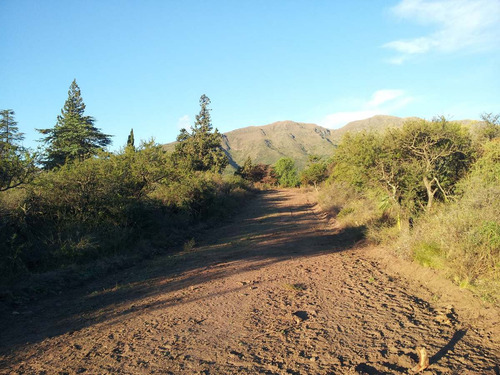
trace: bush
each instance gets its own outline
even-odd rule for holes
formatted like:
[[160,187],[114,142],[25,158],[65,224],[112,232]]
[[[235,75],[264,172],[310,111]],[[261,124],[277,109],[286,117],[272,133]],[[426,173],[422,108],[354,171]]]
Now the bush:
[[283,187],[295,187],[299,185],[299,179],[298,181],[297,171],[295,167],[295,162],[290,158],[280,158],[274,166],[274,172],[278,181],[279,185]]
[[133,250],[137,243],[149,242],[156,246],[166,247],[173,242],[183,241],[182,233],[189,233],[186,228],[201,221],[219,220],[236,209],[246,186],[242,179],[223,180],[220,175],[209,172],[191,172],[175,168],[169,156],[157,145],[151,142],[142,145],[137,151],[129,147],[119,154],[101,154],[97,157],[67,164],[58,169],[41,173],[22,195],[13,200],[14,191],[2,192],[2,201],[11,202],[0,210],[0,239],[5,245],[0,251],[0,269],[3,278],[8,279],[23,272],[38,272],[72,264],[88,262],[103,256],[118,254]]

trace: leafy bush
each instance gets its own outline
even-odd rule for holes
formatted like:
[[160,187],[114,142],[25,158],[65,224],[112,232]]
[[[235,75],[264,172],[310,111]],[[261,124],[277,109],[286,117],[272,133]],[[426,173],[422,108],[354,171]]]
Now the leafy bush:
[[280,158],[274,166],[274,172],[278,181],[279,185],[283,187],[294,187],[298,186],[299,182],[297,174],[297,171],[295,167],[295,162],[290,158]]
[[306,185],[313,185],[317,191],[318,189],[318,184],[326,180],[327,176],[327,166],[326,162],[322,161],[321,158],[310,154],[308,164],[302,172],[300,176],[301,184]]
[[323,207],[335,214],[339,223],[345,226],[367,226],[366,236],[373,242],[387,244],[400,254],[425,266],[442,270],[459,285],[475,289],[491,300],[500,300],[500,204],[500,140],[496,137],[498,125],[492,122],[487,129],[489,133],[475,151],[467,128],[440,118],[434,121],[414,120],[407,122],[402,128],[392,129],[382,135],[364,132],[345,135],[332,159],[331,174],[325,187],[319,197]]
[[413,231],[400,239],[399,244],[400,248],[419,261],[421,249],[431,247],[439,249],[434,255],[434,261],[428,262],[428,266],[435,268],[443,268],[451,278],[459,284],[475,288],[481,293],[495,299],[499,299],[498,291],[500,284],[500,218],[498,214],[500,210],[500,175],[499,140],[494,140],[484,146],[485,151],[483,156],[474,165],[469,176],[461,181],[458,186],[461,196],[454,202],[441,207],[434,215],[428,215],[423,217],[417,222]]

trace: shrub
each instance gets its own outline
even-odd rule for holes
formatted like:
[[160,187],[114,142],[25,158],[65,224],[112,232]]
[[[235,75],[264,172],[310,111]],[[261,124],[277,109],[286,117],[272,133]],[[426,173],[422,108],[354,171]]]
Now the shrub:
[[[500,175],[498,153],[498,141],[493,141],[485,146],[485,153],[474,166],[469,176],[459,183],[459,190],[462,194],[455,202],[442,206],[434,215],[427,215],[418,220],[413,231],[399,240],[399,248],[418,261],[422,261],[422,249],[440,249],[432,254],[432,260],[425,263],[431,267],[444,269],[449,277],[459,284],[475,288],[481,293],[495,299],[500,298],[498,292],[500,284],[500,218],[498,214],[500,210]],[[429,250],[423,252],[429,255]]]
[[[54,170],[42,172],[20,197],[0,210],[0,239],[5,245],[0,251],[0,269],[3,277],[7,279],[25,271],[36,272],[76,263],[88,262],[102,256],[118,254],[132,250],[137,243],[146,241],[164,247],[174,241],[183,241],[181,233],[189,234],[188,226],[203,221],[221,219],[237,208],[239,198],[247,187],[242,179],[223,180],[220,175],[209,172],[190,172],[173,167],[170,157],[157,145],[151,142],[143,145],[136,150],[130,147],[118,154],[101,154],[97,157],[71,163]],[[2,200],[7,202],[14,192],[2,192]]]
[[274,172],[278,181],[279,185],[283,187],[294,187],[298,186],[299,182],[297,174],[297,171],[295,167],[295,162],[290,158],[280,158],[274,166]]

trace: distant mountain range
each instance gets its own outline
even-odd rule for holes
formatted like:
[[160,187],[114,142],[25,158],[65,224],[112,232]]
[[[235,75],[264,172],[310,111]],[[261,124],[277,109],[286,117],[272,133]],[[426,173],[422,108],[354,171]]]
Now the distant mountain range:
[[[307,163],[308,155],[316,155],[326,158],[330,157],[343,135],[347,132],[357,132],[365,130],[373,130],[380,131],[392,127],[400,127],[408,118],[403,118],[393,116],[379,115],[366,119],[351,122],[339,129],[328,129],[315,124],[289,121],[282,121],[262,126],[251,126],[224,133],[222,145],[230,160],[231,171],[244,163],[249,155],[254,163],[273,164],[282,157],[290,157],[295,160],[298,170],[303,169]],[[175,142],[164,146],[168,150],[172,150]],[[459,121],[469,124],[470,120]]]

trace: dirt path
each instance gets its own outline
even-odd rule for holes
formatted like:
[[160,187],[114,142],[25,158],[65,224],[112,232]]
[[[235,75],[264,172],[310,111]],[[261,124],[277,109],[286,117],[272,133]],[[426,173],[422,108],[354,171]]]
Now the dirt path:
[[431,366],[424,374],[499,374],[500,340],[497,321],[469,321],[461,316],[457,307],[434,297],[432,293],[386,269],[370,249],[354,246],[360,235],[356,229],[337,231],[314,208],[309,196],[295,191],[264,192],[248,205],[232,224],[216,229],[191,250],[158,258],[81,288],[20,309],[2,318],[0,338],[0,373],[27,374],[314,374],[405,374],[417,363],[416,346],[425,345],[431,357]]

